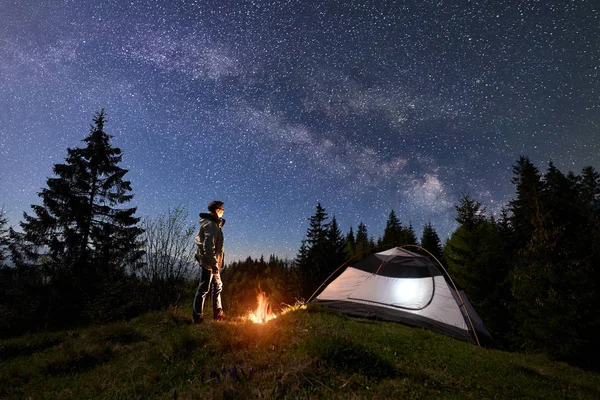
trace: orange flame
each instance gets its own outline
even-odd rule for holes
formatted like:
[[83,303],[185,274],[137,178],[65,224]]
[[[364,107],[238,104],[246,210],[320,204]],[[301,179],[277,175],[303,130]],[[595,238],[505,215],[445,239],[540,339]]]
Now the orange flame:
[[255,311],[249,314],[248,318],[255,323],[264,323],[271,320],[276,318],[276,316],[270,312],[270,306],[268,300],[268,298],[264,292],[260,292],[257,297],[258,306]]

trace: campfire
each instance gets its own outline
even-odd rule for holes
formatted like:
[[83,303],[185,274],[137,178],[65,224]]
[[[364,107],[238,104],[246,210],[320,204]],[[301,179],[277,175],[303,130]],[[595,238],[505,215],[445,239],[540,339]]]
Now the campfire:
[[248,318],[255,323],[261,324],[276,318],[276,315],[271,312],[271,308],[267,296],[264,292],[260,292],[257,297],[258,304],[256,310],[248,315]]

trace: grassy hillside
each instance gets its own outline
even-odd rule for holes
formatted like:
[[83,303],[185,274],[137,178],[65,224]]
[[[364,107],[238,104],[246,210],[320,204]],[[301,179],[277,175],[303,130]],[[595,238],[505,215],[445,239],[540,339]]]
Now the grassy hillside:
[[351,318],[331,313],[322,308],[293,311],[263,325],[248,321],[206,322],[199,326],[191,325],[189,315],[179,312],[152,313],[127,322],[79,330],[32,335],[0,342],[0,398],[15,399],[98,399],[287,398],[493,398],[600,398],[600,374],[585,371],[538,356],[528,356],[484,349],[424,330],[398,324]]

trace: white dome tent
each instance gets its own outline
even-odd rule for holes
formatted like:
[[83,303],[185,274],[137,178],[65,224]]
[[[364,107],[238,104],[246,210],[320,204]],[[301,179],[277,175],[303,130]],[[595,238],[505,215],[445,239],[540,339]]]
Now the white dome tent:
[[480,339],[492,340],[490,335],[463,292],[449,286],[440,269],[429,258],[400,247],[395,247],[385,251],[374,253],[359,261],[348,266],[345,271],[329,284],[312,302],[327,306],[348,315],[400,322],[425,328],[480,345]]

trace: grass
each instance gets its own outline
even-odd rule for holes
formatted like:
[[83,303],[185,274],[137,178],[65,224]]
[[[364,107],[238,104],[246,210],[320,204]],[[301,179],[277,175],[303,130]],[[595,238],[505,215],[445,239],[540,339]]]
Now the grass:
[[345,317],[318,307],[293,310],[263,325],[241,320],[225,322],[207,321],[198,326],[192,325],[190,316],[181,312],[150,313],[130,321],[79,330],[31,335],[0,342],[0,399],[93,399],[298,398],[454,398],[458,399],[555,398],[591,399],[600,398],[600,374],[553,362],[540,355],[525,355],[480,348],[428,331],[391,323]]

